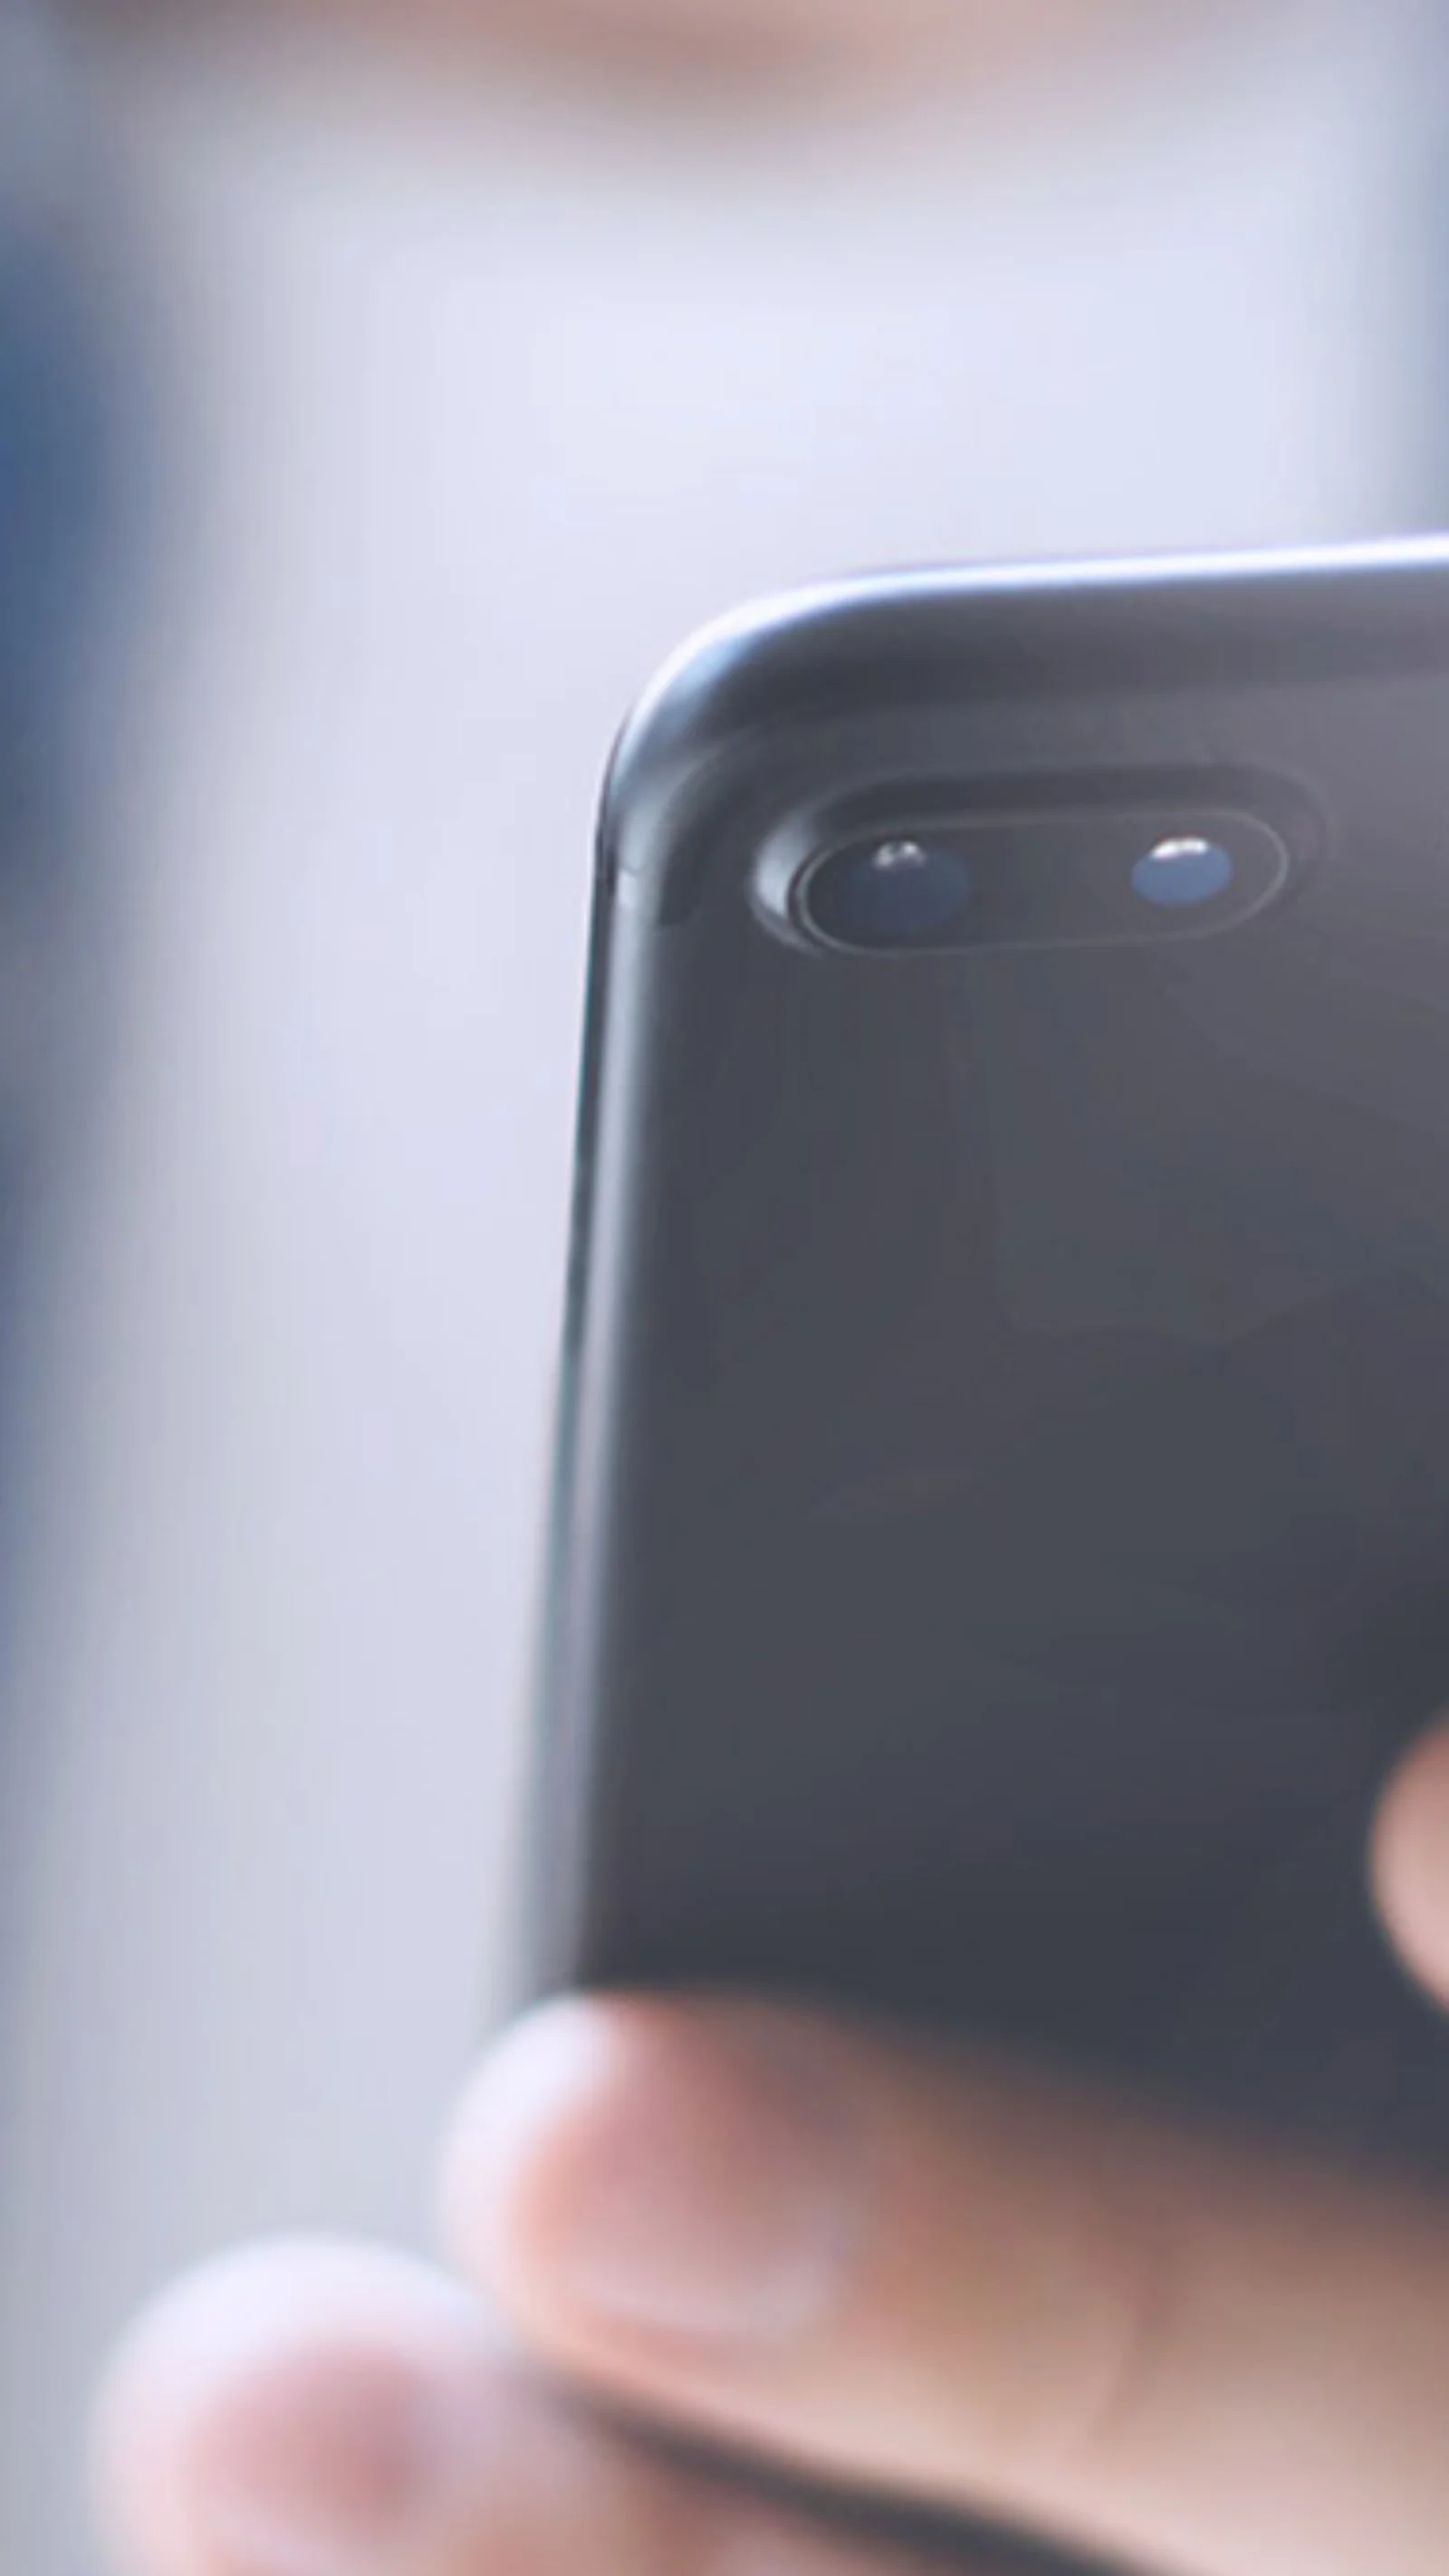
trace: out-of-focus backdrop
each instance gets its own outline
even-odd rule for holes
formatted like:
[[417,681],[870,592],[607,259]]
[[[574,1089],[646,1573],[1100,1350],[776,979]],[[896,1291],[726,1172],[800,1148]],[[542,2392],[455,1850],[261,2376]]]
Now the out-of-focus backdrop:
[[753,591],[883,562],[1331,538],[1430,522],[1439,507],[1433,228],[1439,157],[1435,13],[1382,0],[1244,3],[1100,62],[1010,90],[822,112],[585,88],[494,64],[461,83],[272,36],[150,36],[96,68],[104,196],[133,308],[149,444],[145,585],[121,612],[104,865],[113,935],[101,1082],[51,1243],[30,1572],[5,1749],[6,1954],[0,1961],[0,2565],[53,2576],[89,2569],[75,2445],[88,2375],[129,2305],[181,2262],[257,2228],[424,2231],[426,2150],[496,1981],[557,1325],[594,786],[625,702],[686,628]]

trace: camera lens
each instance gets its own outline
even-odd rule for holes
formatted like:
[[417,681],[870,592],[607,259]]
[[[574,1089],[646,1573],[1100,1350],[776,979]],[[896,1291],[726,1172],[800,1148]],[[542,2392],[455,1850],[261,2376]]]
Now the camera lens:
[[1236,874],[1234,858],[1222,845],[1206,838],[1185,837],[1162,840],[1138,860],[1131,877],[1134,890],[1144,901],[1162,909],[1187,909],[1211,903],[1228,891]]
[[1131,946],[1197,939],[1243,928],[1291,883],[1304,851],[1255,808],[1261,785],[1245,803],[1237,780],[1209,781],[1236,793],[1204,794],[1204,780],[1194,776],[1178,794],[1159,780],[1151,797],[1133,779],[1026,785],[1017,801],[932,816],[921,790],[903,792],[897,811],[924,818],[918,825],[890,819],[826,840],[802,860],[798,822],[761,856],[753,883],[754,900],[795,939],[862,957],[968,957],[999,950]]
[[804,906],[811,926],[826,939],[843,946],[883,950],[933,943],[967,910],[974,888],[974,870],[963,852],[947,843],[900,838],[843,852],[816,870],[805,887]]

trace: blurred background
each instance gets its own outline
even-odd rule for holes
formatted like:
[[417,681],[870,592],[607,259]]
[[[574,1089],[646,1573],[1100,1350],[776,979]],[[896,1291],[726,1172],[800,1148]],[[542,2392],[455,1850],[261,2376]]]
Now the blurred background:
[[22,1578],[13,1588],[0,1830],[0,2563],[35,2576],[89,2576],[77,2447],[86,2387],[115,2326],[174,2267],[249,2232],[342,2227],[425,2238],[428,2143],[498,1991],[560,1291],[593,802],[611,736],[632,695],[687,629],[751,592],[879,564],[1357,537],[1434,524],[1449,494],[1449,373],[1437,254],[1449,205],[1449,131],[1436,11],[1379,0],[1114,10],[1098,42],[1052,43],[976,78],[955,55],[916,84],[728,81],[706,48],[657,77],[640,45],[606,77],[513,41],[447,59],[283,17],[100,23],[79,44],[82,229],[101,242],[133,515],[103,626],[108,711],[87,753],[99,946],[92,1075],[46,1203],[26,1358]]

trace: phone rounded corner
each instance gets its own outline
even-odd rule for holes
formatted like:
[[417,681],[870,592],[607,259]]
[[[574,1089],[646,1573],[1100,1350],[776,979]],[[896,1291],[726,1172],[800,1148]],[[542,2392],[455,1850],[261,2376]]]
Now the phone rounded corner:
[[[677,829],[681,800],[736,759],[757,769],[763,732],[781,735],[808,718],[823,691],[838,692],[877,622],[887,585],[864,577],[765,595],[696,629],[663,665],[637,702],[615,743],[605,776],[598,834],[598,878],[602,892],[629,908],[666,921],[688,906],[684,878],[692,879],[688,834]],[[899,579],[889,589],[898,602]]]

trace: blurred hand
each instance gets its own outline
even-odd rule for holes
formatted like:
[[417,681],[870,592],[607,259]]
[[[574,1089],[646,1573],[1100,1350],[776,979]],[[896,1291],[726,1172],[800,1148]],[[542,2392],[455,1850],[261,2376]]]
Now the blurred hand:
[[1124,11],[1126,0],[270,0],[270,5],[379,25],[452,43],[492,45],[595,67],[615,67],[655,75],[742,76],[782,81],[876,78],[943,61],[957,63],[966,73],[1089,38]]
[[[1306,2166],[1162,2124],[1076,2090],[867,2030],[746,2003],[619,2002],[557,2005],[503,2041],[464,2108],[444,2160],[446,2225],[463,2273],[509,2322],[519,2361],[466,2292],[422,2268],[361,2248],[280,2246],[234,2257],[179,2289],[142,2323],[116,2365],[101,2411],[101,2484],[112,2535],[146,2576],[682,2576],[909,2576],[913,2556],[698,2466],[698,2449],[758,2460],[843,2495],[856,2489],[988,2516],[1179,2576],[1442,2576],[1449,2519],[1449,2197]],[[1449,1997],[1449,1727],[1428,1738],[1396,1782],[1379,1821],[1373,1865],[1383,1912],[1418,1971]],[[561,2393],[582,2391],[624,2420],[689,2436],[692,2457],[614,2431]]]

